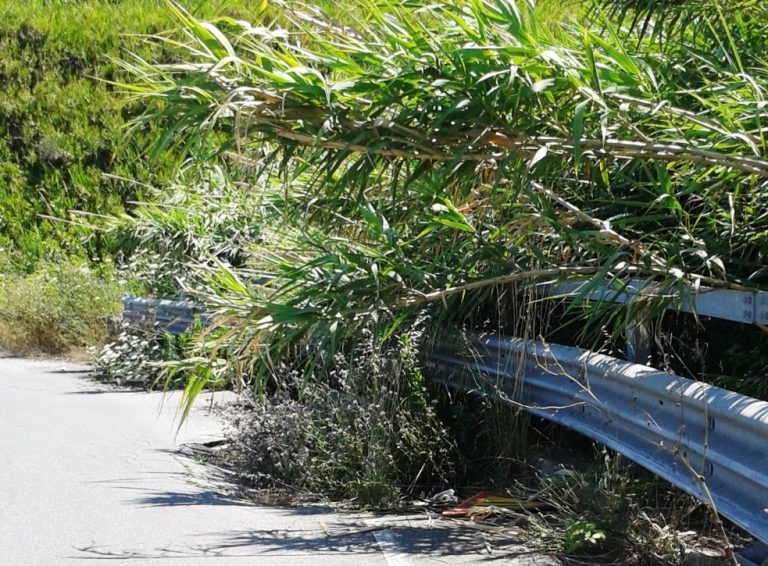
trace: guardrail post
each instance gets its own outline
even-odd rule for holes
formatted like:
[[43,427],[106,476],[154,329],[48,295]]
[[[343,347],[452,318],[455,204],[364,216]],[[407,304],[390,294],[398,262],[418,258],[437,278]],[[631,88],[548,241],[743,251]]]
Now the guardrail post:
[[631,362],[643,365],[650,365],[651,359],[651,329],[650,322],[637,319],[632,319],[627,325],[625,330],[626,334],[626,359]]

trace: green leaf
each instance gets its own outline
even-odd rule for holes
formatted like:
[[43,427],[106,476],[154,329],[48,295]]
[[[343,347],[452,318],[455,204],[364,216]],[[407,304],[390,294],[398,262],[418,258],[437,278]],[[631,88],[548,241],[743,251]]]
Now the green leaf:
[[583,130],[584,113],[590,102],[589,100],[585,100],[576,105],[574,112],[571,128],[573,143],[573,148],[574,166],[577,173],[578,174],[581,155],[581,142]]

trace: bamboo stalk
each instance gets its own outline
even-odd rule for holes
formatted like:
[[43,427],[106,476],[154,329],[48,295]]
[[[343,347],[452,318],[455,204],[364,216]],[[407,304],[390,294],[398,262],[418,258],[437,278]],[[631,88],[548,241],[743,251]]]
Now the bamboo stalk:
[[[573,151],[575,139],[567,137],[543,136],[507,136],[502,130],[486,133],[482,138],[494,141],[491,145],[496,151],[461,152],[461,146],[446,147],[438,142],[434,147],[428,147],[404,138],[397,138],[405,147],[392,147],[374,148],[364,144],[352,143],[342,140],[322,137],[299,131],[266,120],[261,123],[268,134],[280,139],[295,141],[307,146],[384,156],[388,157],[440,162],[463,161],[486,161],[503,159],[513,153],[524,159],[535,152],[544,145],[552,152]],[[582,150],[590,150],[605,157],[628,158],[674,162],[683,161],[723,167],[768,178],[768,161],[676,144],[641,142],[629,140],[611,139],[604,140],[588,138],[579,140]]]

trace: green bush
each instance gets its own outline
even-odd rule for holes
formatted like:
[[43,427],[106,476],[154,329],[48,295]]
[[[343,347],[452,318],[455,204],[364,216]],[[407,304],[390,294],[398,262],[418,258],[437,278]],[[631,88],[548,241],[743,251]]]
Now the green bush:
[[100,343],[108,332],[109,318],[120,311],[120,289],[118,285],[83,265],[63,263],[45,265],[33,274],[0,273],[0,348],[19,354],[43,353],[59,355],[71,353]]
[[143,387],[150,390],[163,385],[167,388],[182,386],[187,377],[183,372],[175,373],[170,380],[165,378],[162,367],[163,363],[178,361],[183,357],[190,341],[196,332],[200,331],[199,325],[190,329],[179,336],[172,335],[161,328],[137,324],[134,322],[124,321],[113,340],[103,345],[95,354],[94,365],[101,378],[110,382]]
[[121,271],[122,277],[138,288],[140,293],[156,297],[173,297],[183,294],[179,284],[190,277],[190,266],[220,262],[233,267],[243,267],[247,262],[266,222],[267,212],[260,196],[237,186],[220,167],[207,167],[183,173],[167,191],[153,202],[139,205],[129,214],[121,215],[108,224],[108,236],[112,244],[112,253]]

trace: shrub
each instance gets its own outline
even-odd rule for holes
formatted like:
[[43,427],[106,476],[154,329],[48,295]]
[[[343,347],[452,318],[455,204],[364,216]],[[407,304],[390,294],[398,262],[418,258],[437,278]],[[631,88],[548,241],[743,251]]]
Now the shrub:
[[123,322],[115,338],[102,346],[95,355],[94,364],[102,378],[115,383],[141,386],[151,390],[164,383],[168,387],[179,385],[185,378],[183,373],[176,374],[174,379],[166,382],[161,364],[178,360],[182,357],[189,341],[196,329],[191,329],[180,336],[174,336],[156,327],[149,327]]
[[390,506],[399,500],[402,488],[432,481],[443,485],[451,471],[450,460],[452,449],[448,434],[437,419],[423,382],[416,357],[415,343],[418,333],[412,330],[402,334],[382,349],[376,348],[374,338],[368,333],[365,345],[347,356],[338,354],[322,379],[309,379],[296,369],[281,365],[276,372],[280,377],[275,394],[253,398],[252,406],[231,408],[226,413],[236,448],[227,459],[257,485],[263,487],[288,487],[326,496],[350,499],[361,505]]
[[594,444],[593,463],[582,462],[576,465],[561,465],[554,471],[540,472],[537,496],[547,504],[530,518],[529,530],[536,535],[534,541],[542,549],[581,556],[581,563],[605,562],[640,565],[651,564],[689,564],[685,556],[705,547],[719,558],[711,563],[726,564],[725,554],[730,542],[740,541],[742,535],[731,527],[723,528],[719,521],[714,521],[708,506],[645,471],[614,452]]
[[112,241],[112,250],[124,278],[141,287],[143,293],[156,297],[174,297],[183,294],[180,285],[188,278],[191,265],[208,265],[218,262],[235,267],[242,267],[250,256],[252,247],[258,242],[265,214],[260,196],[236,186],[221,167],[202,167],[183,172],[169,189],[153,203],[146,203],[108,223],[108,236]]

